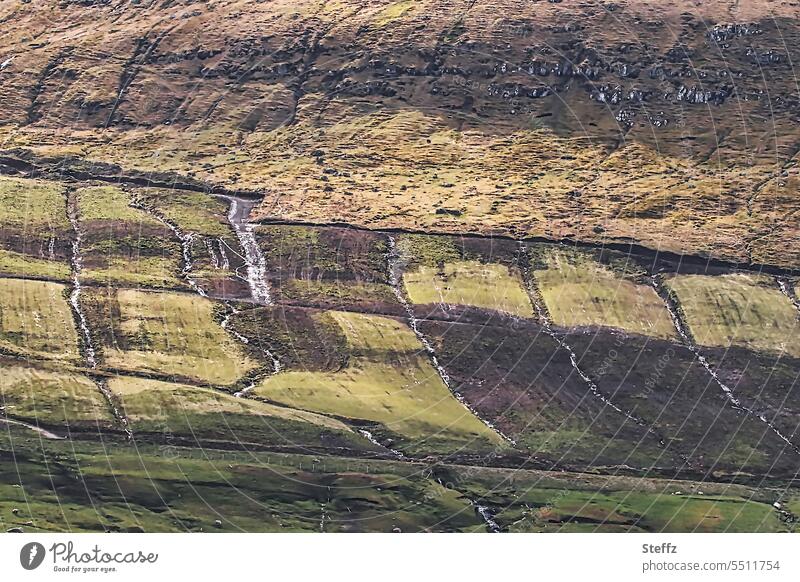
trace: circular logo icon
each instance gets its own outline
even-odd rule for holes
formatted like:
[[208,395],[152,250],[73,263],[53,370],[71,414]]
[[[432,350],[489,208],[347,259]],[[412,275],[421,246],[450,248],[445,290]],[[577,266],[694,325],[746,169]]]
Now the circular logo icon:
[[23,546],[20,552],[20,562],[23,568],[27,570],[33,570],[40,566],[45,557],[45,549],[43,545],[37,542],[30,542]]

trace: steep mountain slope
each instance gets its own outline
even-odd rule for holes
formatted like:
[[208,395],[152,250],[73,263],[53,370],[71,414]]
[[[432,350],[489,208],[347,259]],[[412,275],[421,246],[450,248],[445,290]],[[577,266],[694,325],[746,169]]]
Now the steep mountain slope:
[[21,158],[48,166],[67,158],[107,163],[102,173],[141,171],[265,194],[259,218],[316,222],[347,222],[371,227],[544,236],[596,242],[632,241],[648,247],[793,268],[800,257],[798,177],[798,88],[792,64],[798,59],[800,8],[797,3],[714,1],[699,3],[536,1],[479,2],[462,0],[384,1],[74,1],[0,2],[0,126],[5,170]]

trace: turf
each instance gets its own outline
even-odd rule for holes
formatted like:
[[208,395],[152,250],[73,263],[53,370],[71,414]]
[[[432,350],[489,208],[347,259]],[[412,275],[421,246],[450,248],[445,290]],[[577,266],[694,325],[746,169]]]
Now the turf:
[[521,317],[531,317],[533,313],[532,306],[525,290],[519,273],[504,265],[498,264],[486,264],[475,261],[446,262],[442,269],[424,265],[404,273],[403,280],[409,299],[416,304],[426,304],[465,305],[502,312]]
[[58,182],[0,177],[0,273],[63,279],[69,278],[69,267],[68,262],[71,228],[66,215],[66,199],[63,185]]
[[459,403],[451,394],[425,356],[414,334],[400,322],[388,318],[341,312],[331,312],[327,315],[334,319],[346,337],[350,355],[344,368],[334,371],[287,371],[265,379],[256,389],[256,394],[294,407],[380,423],[391,433],[398,435],[403,449],[420,451],[436,449],[483,448],[498,441],[498,437]]
[[221,531],[226,532],[316,532],[467,531],[480,526],[481,521],[465,500],[414,472],[352,460],[322,462],[318,457],[240,454],[208,450],[194,454],[191,450],[169,446],[105,447],[80,442],[70,445],[50,441],[43,445],[15,430],[15,456],[11,456],[7,433],[0,430],[0,527],[20,527],[26,532],[68,531],[169,532]]
[[316,414],[237,397],[210,389],[160,381],[120,376],[109,381],[109,388],[119,399],[133,430],[137,433],[155,433],[165,437],[179,435],[191,439],[223,441],[236,445],[252,443],[276,445],[287,448],[332,445],[346,445],[353,449],[371,448],[370,444],[340,421]]
[[625,278],[608,266],[600,264],[589,256],[577,251],[552,249],[543,252],[545,264],[535,269],[535,276],[542,296],[555,324],[566,327],[603,326],[618,328],[630,332],[662,338],[675,338],[675,331],[668,312],[653,288]]
[[82,249],[83,262],[82,277],[86,281],[111,285],[123,285],[172,288],[185,286],[179,277],[181,266],[181,252],[180,245],[169,229],[147,213],[130,206],[131,197],[120,188],[109,186],[79,188],[76,193],[80,227],[84,231]]
[[188,378],[214,384],[231,385],[256,365],[245,356],[236,340],[225,332],[214,319],[214,302],[189,293],[155,292],[121,289],[117,290],[87,290],[88,309],[93,315],[92,326],[100,336],[105,365],[111,368],[155,373],[176,378]]
[[87,377],[74,372],[50,370],[4,360],[0,365],[0,393],[2,397],[3,412],[11,418],[49,427],[65,435],[67,429],[106,428],[113,426],[114,420],[107,403],[95,383]]
[[47,180],[38,180],[0,177],[0,223],[5,228],[14,227],[32,234],[38,234],[43,229],[48,231],[52,229],[61,230],[66,230],[70,228],[66,213],[66,199],[64,195],[64,188],[61,183]]
[[33,257],[17,252],[0,249],[0,272],[5,274],[29,277],[37,277],[67,281],[71,272],[69,264],[65,261],[58,261]]
[[613,531],[670,533],[683,532],[730,532],[772,532],[785,530],[783,525],[770,505],[739,498],[692,495],[656,494],[621,492],[602,494],[580,491],[528,491],[524,497],[540,505],[528,511],[504,511],[496,518],[501,522],[509,524],[510,531],[577,532],[594,532]]
[[678,275],[667,279],[668,286],[676,295],[695,340],[701,345],[726,347],[732,345],[773,352],[783,352],[800,358],[800,344],[796,341],[800,326],[795,308],[769,277],[745,274],[731,274],[720,276],[698,275]]
[[50,282],[15,279],[0,279],[0,345],[14,352],[29,356],[51,358],[65,360],[75,360],[79,357],[77,336],[72,315],[66,296],[66,289],[64,285]]

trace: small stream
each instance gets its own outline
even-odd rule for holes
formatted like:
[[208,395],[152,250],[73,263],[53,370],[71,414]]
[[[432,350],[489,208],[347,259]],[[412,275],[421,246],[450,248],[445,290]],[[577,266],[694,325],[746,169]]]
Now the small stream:
[[[72,192],[67,193],[67,216],[73,230],[74,238],[72,243],[71,270],[73,289],[68,297],[82,336],[84,357],[88,367],[93,370],[97,368],[97,358],[93,340],[86,316],[81,305],[82,284],[80,280],[83,266],[82,248],[83,234],[79,224],[77,200]],[[129,440],[133,437],[128,420],[125,415],[117,406],[106,381],[95,378],[94,382],[106,401],[114,417],[118,421]]]
[[[221,327],[229,333],[243,345],[250,345],[249,339],[230,327],[230,319],[241,312],[230,303],[225,303],[229,311],[220,323]],[[271,361],[272,365],[272,370],[268,375],[274,375],[278,374],[283,370],[282,365],[278,358],[269,350],[262,347],[261,351],[267,359]],[[254,391],[257,385],[266,375],[261,375],[255,379],[243,389],[234,393],[234,396],[238,398],[247,397],[250,393]]]
[[[554,331],[550,316],[545,306],[541,304],[540,296],[532,273],[520,267],[524,286],[534,309],[546,334],[554,340],[569,356],[571,366],[589,389],[593,396],[615,411],[643,428],[652,436],[658,440],[662,447],[666,447],[666,442],[644,421],[619,407],[603,394],[595,383],[580,367],[576,354],[569,344]],[[527,256],[527,250],[524,243],[519,242],[520,255]]]
[[226,200],[229,204],[228,219],[236,234],[244,253],[243,259],[245,262],[247,274],[246,279],[250,288],[252,298],[255,302],[267,305],[272,305],[270,288],[267,278],[266,262],[255,235],[254,226],[249,220],[252,210],[260,201],[246,198],[224,195],[217,195],[217,197]]
[[190,286],[193,290],[203,297],[207,296],[206,292],[195,282],[191,276],[193,266],[192,259],[192,255],[193,233],[186,233],[176,224],[169,220],[156,210],[147,206],[137,199],[133,198],[130,203],[131,207],[141,211],[151,216],[156,220],[168,228],[180,242],[182,254],[182,263],[181,276]]
[[387,240],[389,249],[388,255],[389,283],[395,296],[407,315],[408,324],[423,347],[442,381],[457,400],[474,416],[508,443],[515,446],[516,442],[502,432],[489,421],[481,417],[462,395],[453,387],[450,377],[440,362],[432,345],[419,327],[419,320],[414,313],[413,309],[403,289],[401,260],[394,237],[389,235]]
[[502,529],[499,524],[495,521],[494,517],[488,507],[482,505],[474,501],[470,501],[475,509],[476,513],[481,517],[486,525],[487,529],[490,533],[501,533]]
[[656,292],[661,298],[669,313],[675,328],[686,348],[692,352],[697,360],[720,388],[721,388],[732,407],[740,410],[766,424],[772,432],[791,447],[796,453],[800,454],[800,448],[784,435],[762,414],[758,413],[751,408],[743,404],[734,394],[733,390],[722,381],[715,370],[700,351],[683,317],[679,306],[664,284],[662,278],[658,275],[652,275],[651,283]]
[[776,281],[781,291],[792,303],[795,308],[798,312],[798,317],[800,317],[800,300],[794,290],[791,283],[787,280],[781,277],[776,277]]
[[70,294],[69,301],[75,314],[83,340],[84,356],[89,367],[93,369],[97,367],[96,353],[86,317],[81,307],[80,302],[82,287],[80,279],[83,265],[81,250],[83,236],[78,222],[77,209],[74,203],[70,203],[68,207],[68,218],[73,230],[74,236],[72,243],[71,270],[73,289]]
[[405,459],[403,453],[379,442],[370,431],[363,429],[359,429],[358,432],[363,436],[370,442],[375,445],[383,449],[387,450],[399,459]]

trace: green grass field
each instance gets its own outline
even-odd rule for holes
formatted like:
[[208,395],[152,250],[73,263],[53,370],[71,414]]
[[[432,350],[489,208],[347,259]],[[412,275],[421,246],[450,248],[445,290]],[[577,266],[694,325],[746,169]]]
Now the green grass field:
[[0,273],[67,280],[69,276],[69,266],[65,253],[68,247],[71,228],[66,213],[66,200],[63,184],[56,182],[0,177]]
[[245,356],[236,340],[225,332],[214,319],[214,302],[195,295],[169,292],[149,292],[126,289],[109,291],[87,290],[87,300],[94,315],[92,326],[100,332],[105,364],[111,368],[156,373],[177,378],[187,378],[214,384],[231,385],[257,365]]
[[[21,527],[25,532],[82,531],[157,532],[312,532],[473,531],[483,524],[464,498],[433,481],[401,466],[364,460],[248,452],[242,453],[139,444],[136,448],[83,442],[69,443],[49,441],[43,443],[23,430],[12,427],[10,431],[0,430],[0,528]],[[9,437],[14,437],[14,457],[9,451]]]
[[180,245],[168,228],[145,212],[131,207],[131,198],[126,192],[112,185],[80,188],[76,193],[80,218],[80,224],[85,233],[82,251],[84,262],[82,277],[87,281],[112,285],[123,285],[153,287],[181,287],[185,285],[179,278],[181,266],[181,254]]
[[16,252],[0,249],[0,273],[26,277],[43,278],[61,280],[65,281],[69,279],[71,271],[69,264],[65,261],[58,261],[32,257]]
[[647,285],[639,284],[621,276],[610,267],[597,262],[588,255],[575,251],[549,249],[542,251],[545,268],[536,268],[534,273],[542,296],[555,324],[566,327],[597,326],[607,326],[645,335],[668,339],[675,337],[675,331],[668,312],[654,289]]
[[339,420],[312,413],[236,397],[215,390],[168,382],[120,376],[109,380],[109,387],[120,401],[134,432],[159,433],[163,435],[181,435],[186,438],[211,439],[237,444],[244,443],[268,444],[285,447],[322,446],[327,441],[348,445],[352,449],[372,448],[367,441],[356,434]]
[[417,304],[429,304],[464,305],[502,312],[521,317],[533,317],[533,310],[519,273],[505,265],[481,263],[477,261],[446,262],[442,268],[422,265],[403,274],[404,285],[411,302]]
[[17,279],[0,279],[0,346],[15,353],[33,357],[66,360],[75,360],[79,357],[77,333],[75,329],[73,318],[66,296],[66,286],[56,283]]
[[786,531],[770,504],[735,497],[663,494],[659,493],[621,492],[600,493],[587,491],[528,490],[524,495],[527,507],[516,505],[498,514],[497,519],[508,524],[511,532],[592,532],[615,531],[676,533],[681,532],[709,533],[714,532],[767,532]]
[[41,231],[60,230],[69,230],[70,226],[66,213],[66,199],[64,195],[64,186],[60,182],[4,177],[0,176],[0,223],[5,228],[13,227],[31,234],[39,235]]
[[109,408],[98,388],[92,380],[78,373],[62,370],[57,371],[33,366],[11,361],[1,361],[0,366],[0,390],[4,414],[12,418],[50,427],[65,433],[67,427],[74,429],[99,426],[105,428],[111,427],[114,421]]
[[667,279],[667,285],[677,296],[695,340],[701,345],[726,347],[732,345],[774,352],[784,352],[800,358],[800,344],[797,339],[800,328],[796,309],[769,277],[744,274],[731,274],[721,276],[687,275],[674,276]]
[[421,346],[412,332],[400,322],[389,318],[342,312],[329,312],[325,315],[334,319],[345,335],[350,356],[345,367],[336,371],[288,371],[266,378],[256,389],[257,395],[298,408],[380,423],[390,432],[402,440],[401,449],[422,451],[444,448],[484,448],[499,441],[499,437],[476,418],[453,397],[425,356]]

